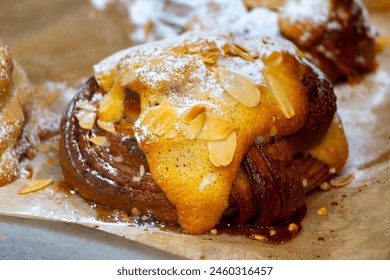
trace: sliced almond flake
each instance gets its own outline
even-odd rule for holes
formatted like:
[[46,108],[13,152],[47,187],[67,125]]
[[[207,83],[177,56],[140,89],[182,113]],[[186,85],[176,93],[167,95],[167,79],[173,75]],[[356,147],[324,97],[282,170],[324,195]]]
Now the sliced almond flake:
[[103,121],[99,119],[98,118],[97,123],[100,127],[106,131],[113,133],[115,133],[116,129],[115,130],[115,126],[113,122],[109,122]]
[[290,119],[294,117],[295,115],[295,111],[290,102],[286,93],[286,90],[283,84],[275,76],[268,73],[267,72],[267,77],[271,90],[278,102],[282,111],[286,118]]
[[83,101],[77,104],[77,108],[80,109],[89,111],[93,112],[96,112],[97,110],[97,108],[87,100],[83,100]]
[[218,80],[227,93],[229,94],[239,102],[244,105],[250,107],[257,106],[260,102],[260,98],[261,96],[260,91],[253,81],[245,76],[238,73],[232,71],[224,67],[221,67],[217,69]]
[[236,128],[234,124],[231,120],[209,113],[211,114],[206,114],[206,121],[201,132],[198,134],[197,138],[205,140],[221,140],[226,139],[231,132]]
[[168,132],[168,131],[174,127],[179,119],[179,115],[176,109],[165,99],[161,104],[154,109],[149,111],[148,115],[144,118],[144,124],[148,126],[150,131],[158,136],[162,136]]
[[91,130],[92,129],[96,119],[97,113],[92,111],[86,110],[79,110],[75,115],[79,122],[80,127],[87,130]]
[[202,130],[203,129],[206,118],[206,112],[202,112],[202,113],[196,116],[189,124],[187,128],[187,132],[186,135],[187,139],[192,140],[196,138],[200,133]]
[[331,179],[330,182],[331,185],[335,187],[342,187],[348,184],[354,179],[354,175],[350,174],[350,175],[344,177]]
[[236,136],[236,132],[232,131],[226,139],[217,141],[212,141],[208,142],[208,148],[210,161],[212,162],[214,166],[218,167],[222,166],[226,166],[230,164],[233,159],[236,149],[237,141]]
[[109,146],[109,142],[107,138],[104,136],[94,136],[89,138],[89,141],[95,144],[96,145],[100,146],[105,147]]
[[137,75],[135,71],[130,71],[123,74],[123,75],[120,82],[122,87],[125,87],[129,85],[137,79]]
[[17,193],[21,194],[26,194],[40,190],[51,184],[53,180],[51,179],[43,179],[41,180],[32,180],[27,183],[28,184]]
[[188,109],[182,114],[181,119],[185,124],[191,124],[189,123],[197,117],[197,116],[206,111],[206,105],[202,104],[196,104]]

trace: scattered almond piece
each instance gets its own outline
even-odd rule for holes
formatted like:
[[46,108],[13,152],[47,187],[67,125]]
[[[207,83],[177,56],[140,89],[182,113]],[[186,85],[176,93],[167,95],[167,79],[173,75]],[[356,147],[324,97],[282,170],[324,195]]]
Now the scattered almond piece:
[[115,133],[116,129],[115,131],[115,126],[113,122],[109,122],[103,121],[99,119],[98,118],[97,123],[102,129],[103,129],[109,132],[114,133]]
[[334,178],[330,180],[330,185],[334,186],[335,187],[342,187],[348,184],[354,179],[354,175],[351,174],[345,177],[339,178]]
[[277,231],[273,229],[270,229],[269,232],[270,236],[275,236],[277,233]]
[[260,102],[260,95],[261,97],[260,91],[257,87],[254,82],[245,76],[238,73],[232,71],[224,67],[217,68],[218,79],[225,91],[242,104],[248,107],[252,107],[257,106]]
[[327,182],[323,182],[323,183],[319,185],[321,186],[319,186],[321,190],[325,190],[323,191],[329,190],[333,187],[332,186],[331,184]]
[[162,136],[168,132],[169,130],[173,128],[179,119],[179,115],[176,109],[165,99],[162,103],[152,110],[150,110],[148,114],[145,118],[143,122],[148,125],[150,131],[158,136]]
[[92,111],[86,110],[79,110],[75,115],[79,122],[80,127],[87,130],[91,130],[95,122],[95,121],[97,114],[97,113]]
[[232,131],[227,138],[223,140],[213,141],[208,142],[209,157],[214,166],[218,167],[221,166],[226,166],[230,164],[233,159],[235,153],[237,142],[236,136],[236,132]]
[[295,111],[290,102],[286,94],[286,90],[284,86],[279,80],[278,78],[271,74],[267,73],[267,77],[269,85],[273,93],[279,104],[282,111],[286,118],[290,119],[295,116]]
[[299,230],[298,229],[298,228],[297,224],[294,223],[290,223],[288,226],[288,230],[291,232]]
[[210,113],[211,114],[206,114],[206,123],[203,127],[203,130],[199,133],[198,137],[199,139],[210,140],[221,140],[226,139],[231,132],[236,128],[231,120]]
[[323,216],[327,216],[328,214],[328,212],[326,208],[325,207],[321,207],[317,212],[319,215]]
[[257,234],[253,234],[252,236],[251,234],[251,237],[257,240],[262,241],[266,241],[267,239],[268,238],[262,235]]
[[107,138],[103,136],[94,136],[89,138],[89,141],[95,144],[96,145],[105,147],[109,146],[109,142]]
[[196,138],[202,130],[203,129],[206,117],[206,113],[204,112],[195,117],[190,123],[187,129],[186,137],[190,140],[192,140]]
[[26,194],[40,190],[51,184],[53,180],[51,179],[44,179],[42,180],[33,180],[29,181],[25,187],[18,192],[20,194]]

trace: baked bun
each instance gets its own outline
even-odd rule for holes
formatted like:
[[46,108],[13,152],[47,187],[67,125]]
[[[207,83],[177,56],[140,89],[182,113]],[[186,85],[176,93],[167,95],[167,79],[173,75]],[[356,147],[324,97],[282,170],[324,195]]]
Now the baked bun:
[[8,47],[0,42],[0,187],[5,185],[13,181],[19,177],[18,156],[15,150],[16,144],[21,133],[25,122],[25,113],[28,106],[28,100],[30,100],[31,88],[25,72],[14,62]]
[[[94,65],[95,75],[89,79],[65,110],[61,124],[60,161],[64,177],[84,198],[109,207],[152,215],[158,220],[167,223],[179,223],[185,232],[202,233],[214,228],[226,214],[232,216],[237,223],[252,223],[258,226],[270,225],[287,219],[299,209],[305,206],[305,193],[340,171],[348,156],[348,147],[340,121],[335,126],[336,101],[332,85],[320,71],[306,60],[293,44],[283,39],[231,37],[208,35],[197,35],[189,33],[174,40],[161,41],[131,48],[120,52]],[[325,142],[329,137],[337,144]],[[327,149],[333,152],[319,153]]]
[[285,4],[281,7],[279,15],[279,21],[282,34],[297,45],[301,50],[307,53],[309,59],[314,63],[334,82],[347,79],[352,82],[363,74],[374,70],[375,66],[375,39],[377,35],[375,30],[369,22],[367,11],[360,1],[350,0],[318,0],[314,1],[298,0],[286,0]]

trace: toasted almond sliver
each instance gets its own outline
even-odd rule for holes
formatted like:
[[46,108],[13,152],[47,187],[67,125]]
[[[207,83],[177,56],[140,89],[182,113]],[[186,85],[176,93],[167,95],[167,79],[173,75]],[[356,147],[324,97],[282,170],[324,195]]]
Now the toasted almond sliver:
[[226,139],[231,132],[235,129],[235,127],[232,121],[228,119],[218,116],[214,114],[206,114],[206,125],[203,126],[203,129],[199,134],[197,138],[207,140],[221,140]]
[[98,118],[97,123],[102,129],[103,129],[109,132],[113,133],[117,130],[115,130],[115,126],[113,122],[109,122],[103,121],[99,119]]
[[27,185],[17,193],[21,194],[26,194],[40,190],[51,184],[53,180],[51,179],[44,179],[40,180],[33,180],[29,181]]
[[96,145],[105,147],[109,146],[109,142],[107,138],[103,136],[94,136],[89,138],[89,141],[95,144]]
[[97,113],[92,111],[86,110],[81,110],[76,113],[76,117],[79,121],[79,123],[80,127],[87,130],[91,130],[95,122],[95,121],[97,114]]
[[233,130],[225,140],[213,141],[208,142],[208,148],[210,161],[212,162],[214,166],[218,167],[222,166],[226,166],[230,164],[233,159],[235,153],[237,142],[236,136],[236,132],[234,131]]
[[202,130],[203,129],[206,117],[206,113],[204,112],[200,113],[202,114],[197,115],[190,123],[187,129],[187,131],[186,135],[187,139],[192,140],[196,138]]
[[274,76],[268,73],[267,76],[270,87],[275,97],[276,98],[285,117],[289,119],[295,116],[295,111],[290,102],[286,94],[286,90],[282,83]]
[[191,121],[195,119],[195,118],[206,110],[206,105],[202,104],[196,104],[188,109],[182,114],[181,119],[185,124],[190,124]]
[[232,71],[224,67],[217,68],[218,79],[225,91],[242,104],[246,106],[251,107],[257,106],[260,102],[260,91],[257,87],[254,82],[245,76],[238,73]]

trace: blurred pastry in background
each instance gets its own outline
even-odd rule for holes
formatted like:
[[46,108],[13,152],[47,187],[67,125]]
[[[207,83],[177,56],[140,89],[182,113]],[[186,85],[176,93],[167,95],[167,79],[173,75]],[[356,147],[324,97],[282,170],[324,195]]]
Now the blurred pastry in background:
[[6,185],[14,181],[20,177],[20,168],[19,164],[22,159],[26,157],[32,159],[36,153],[36,148],[42,139],[45,139],[58,133],[60,119],[47,108],[47,99],[35,91],[35,87],[31,84],[25,72],[22,68],[13,58],[11,52],[7,46],[0,42],[0,186]]
[[120,2],[128,5],[129,17],[136,27],[130,35],[136,44],[161,39],[172,38],[186,31],[205,31],[220,34],[231,34],[251,36],[282,36],[292,41],[307,55],[308,59],[319,67],[329,78],[333,82],[346,81],[354,82],[365,74],[374,70],[376,66],[375,58],[376,52],[375,40],[377,33],[369,19],[367,10],[360,0],[296,0],[276,1],[254,0],[217,0],[191,1],[172,0],[160,1],[134,1]]
[[14,62],[10,51],[7,46],[0,42],[0,186],[6,185],[19,177],[18,159],[18,155],[16,151],[16,145],[25,123],[25,118],[31,99],[31,86],[25,73],[18,64]]
[[284,5],[280,7],[279,20],[282,34],[297,45],[307,55],[308,59],[314,63],[334,82],[346,80],[353,81],[360,78],[362,74],[370,72],[375,69],[375,63],[376,47],[375,41],[377,34],[369,20],[367,11],[360,1],[350,0],[287,0]]

